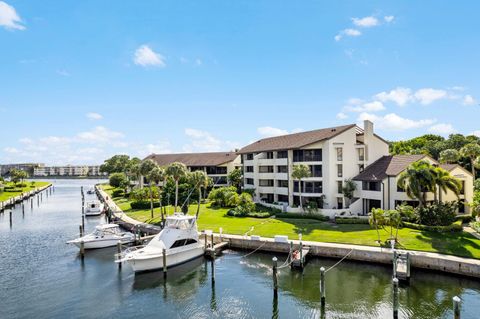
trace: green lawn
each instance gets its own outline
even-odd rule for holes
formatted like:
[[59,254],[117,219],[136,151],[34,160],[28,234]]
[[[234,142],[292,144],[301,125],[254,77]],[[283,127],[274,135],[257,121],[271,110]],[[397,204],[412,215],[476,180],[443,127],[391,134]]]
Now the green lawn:
[[[19,191],[11,192],[6,191],[2,192],[0,192],[0,201],[5,201],[11,198],[19,195],[22,193],[28,192],[37,188],[39,188],[51,184],[48,182],[44,182],[36,181],[33,187],[31,187],[31,182],[27,181],[25,182],[27,186],[22,188],[19,188]],[[9,186],[13,185],[13,183],[5,183],[5,186]]]
[[[226,216],[227,209],[218,209],[212,208],[207,204],[202,204],[198,224],[199,230],[208,229],[218,232],[221,226],[223,233],[242,235],[254,227],[253,231],[249,234],[271,237],[278,235],[286,235],[291,239],[297,239],[300,232],[304,240],[311,241],[377,246],[377,232],[368,225],[348,224],[338,225],[331,223],[308,219],[278,218],[261,219],[253,218],[242,218]],[[457,233],[437,233],[404,228],[399,230],[399,237],[400,245],[406,249],[441,253],[480,259],[480,240],[465,232]],[[129,216],[140,221],[150,223],[158,223],[160,219],[160,213],[159,208],[154,210],[154,218],[151,220],[150,210],[132,210],[128,200],[123,198],[114,198],[119,207]],[[380,234],[383,241],[390,237],[388,230],[381,230]],[[196,213],[197,206],[192,204],[189,208],[189,213]],[[108,186],[102,186],[111,196],[112,188]],[[168,207],[169,213],[173,213],[173,207]]]

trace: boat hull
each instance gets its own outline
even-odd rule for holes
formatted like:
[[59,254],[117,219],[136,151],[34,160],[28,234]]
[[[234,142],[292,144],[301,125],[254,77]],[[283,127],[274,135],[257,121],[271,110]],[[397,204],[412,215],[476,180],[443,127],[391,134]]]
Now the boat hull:
[[[103,248],[112,247],[116,246],[119,241],[123,244],[125,244],[133,242],[133,240],[127,239],[129,240],[109,239],[104,239],[106,240],[85,241],[84,242],[84,249],[98,249]],[[75,242],[70,242],[72,243],[76,246],[80,248],[81,244],[81,241],[73,241]]]
[[[200,245],[193,248],[179,252],[173,253],[167,253],[167,269],[184,263],[202,256],[204,255],[204,251],[203,246]],[[143,257],[141,258],[132,258],[127,260],[127,261],[135,272],[141,272],[157,270],[163,268],[163,257],[161,253],[159,255],[148,258]]]

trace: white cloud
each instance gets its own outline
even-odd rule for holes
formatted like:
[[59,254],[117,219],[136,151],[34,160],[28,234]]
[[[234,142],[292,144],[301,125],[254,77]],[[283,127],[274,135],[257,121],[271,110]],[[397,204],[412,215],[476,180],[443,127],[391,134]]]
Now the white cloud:
[[348,115],[342,112],[339,112],[336,116],[337,119],[343,120],[348,118]]
[[358,118],[358,122],[361,123],[365,120],[369,120],[375,123],[376,126],[381,129],[398,131],[424,127],[434,124],[437,121],[434,119],[430,119],[414,120],[400,117],[400,116],[394,113],[390,113],[383,116],[379,116],[374,114],[364,112],[360,114]]
[[93,112],[90,112],[86,114],[86,117],[91,120],[99,120],[103,119],[103,116],[101,114]]
[[463,104],[466,105],[474,105],[478,102],[470,95],[465,95],[463,99]]
[[39,142],[43,144],[51,146],[52,145],[61,145],[68,144],[73,140],[67,137],[52,136],[48,136],[46,137],[42,137],[38,139]]
[[349,28],[340,32],[334,37],[335,41],[340,41],[343,37],[344,36],[356,37],[361,35],[362,34],[360,30]]
[[195,63],[197,66],[201,66],[203,63],[201,59],[197,58],[195,61]]
[[430,127],[428,130],[430,133],[439,134],[437,135],[447,136],[450,134],[456,133],[456,131],[452,125],[450,124],[443,123],[439,123]]
[[77,139],[82,142],[93,143],[111,143],[115,140],[120,139],[124,137],[123,133],[112,131],[102,126],[98,126],[93,129],[94,130],[82,132],[77,135]]
[[134,58],[134,63],[145,67],[150,66],[165,67],[166,65],[165,61],[165,57],[160,54],[153,51],[150,47],[146,45],[142,45],[135,51]]
[[185,133],[190,139],[190,143],[183,147],[184,151],[188,152],[199,151],[222,151],[222,141],[215,137],[209,132],[191,128],[186,128]]
[[392,15],[388,16],[384,16],[384,18],[385,22],[389,23],[394,22],[392,21],[396,18]]
[[272,127],[268,126],[264,126],[266,127],[261,127],[257,128],[257,132],[263,137],[271,137],[275,136],[286,135],[290,133],[286,130]]
[[342,35],[341,34],[338,34],[334,37],[335,41],[339,42],[337,41],[340,41],[342,39]]
[[348,105],[344,107],[344,111],[347,112],[376,112],[384,110],[385,108],[382,102],[378,101],[374,101],[365,103],[359,105],[359,104]]
[[372,16],[366,16],[368,17],[358,18],[352,18],[353,24],[357,26],[358,27],[362,27],[367,28],[377,26],[379,25],[379,23],[378,19]]
[[15,154],[15,153],[19,153],[19,150],[17,148],[11,147],[5,147],[4,150],[5,152]]
[[56,71],[57,74],[65,77],[69,77],[71,75],[67,70],[63,69],[60,69]]
[[397,87],[389,92],[381,92],[375,95],[374,98],[383,102],[387,102],[390,101],[395,102],[397,105],[402,106],[413,100],[412,94],[412,90],[408,88],[401,87]]
[[17,13],[14,7],[9,5],[6,3],[2,1],[0,1],[0,26],[13,30],[13,29],[20,30],[25,30],[25,26],[23,25],[22,24],[22,20]]
[[415,97],[421,104],[426,105],[430,104],[435,101],[441,99],[446,98],[448,93],[444,90],[440,90],[431,88],[424,88],[416,91],[414,95]]
[[475,136],[480,137],[480,130],[477,130],[473,132],[470,134]]

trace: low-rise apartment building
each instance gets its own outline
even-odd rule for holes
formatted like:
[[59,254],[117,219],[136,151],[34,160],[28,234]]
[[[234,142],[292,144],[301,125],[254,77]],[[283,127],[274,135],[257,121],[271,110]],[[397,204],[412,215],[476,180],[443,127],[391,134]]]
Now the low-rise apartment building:
[[[432,158],[426,155],[397,155],[393,156],[389,155],[380,158],[353,179],[357,184],[357,189],[354,194],[356,201],[350,205],[351,212],[361,215],[365,215],[369,213],[372,208],[381,208],[387,210],[394,209],[400,204],[405,203],[414,207],[418,206],[419,201],[408,197],[405,191],[398,186],[397,182],[400,175],[410,164],[422,160],[427,161],[434,165],[438,165],[446,170],[453,176],[460,180],[462,184],[462,188],[460,192],[459,198],[451,191],[444,192],[440,191],[437,198],[445,202],[450,202],[460,200],[459,213],[470,213],[471,209],[469,205],[473,197],[473,175],[458,164],[440,164]],[[428,202],[432,202],[436,196],[432,193],[427,193],[426,198]]]
[[44,167],[44,163],[18,163],[16,164],[1,164],[0,167],[0,176],[10,175],[9,174],[12,169],[14,169],[26,171],[29,175],[30,176],[34,173],[34,169],[37,168]]
[[185,164],[190,172],[191,171],[203,170],[208,176],[212,178],[215,186],[227,186],[228,184],[227,175],[236,168],[242,167],[240,157],[236,152],[207,152],[205,153],[189,153],[167,154],[152,154],[145,158],[147,159],[151,159],[161,166],[166,166],[175,162],[179,162]]
[[287,205],[291,208],[300,205],[300,192],[299,182],[292,178],[293,166],[297,164],[305,164],[309,166],[312,176],[302,181],[302,198],[304,202],[315,201],[321,209],[343,209],[345,205],[345,199],[342,193],[344,181],[355,177],[369,165],[388,153],[388,143],[374,133],[373,123],[365,120],[363,129],[354,124],[328,128],[262,139],[243,148],[239,152],[242,156],[242,162],[244,174],[244,188],[255,188],[255,201]]
[[73,176],[77,177],[82,176],[93,176],[104,177],[109,174],[100,172],[100,165],[67,165],[65,166],[44,166],[35,168],[33,172],[33,176],[38,177],[61,176]]

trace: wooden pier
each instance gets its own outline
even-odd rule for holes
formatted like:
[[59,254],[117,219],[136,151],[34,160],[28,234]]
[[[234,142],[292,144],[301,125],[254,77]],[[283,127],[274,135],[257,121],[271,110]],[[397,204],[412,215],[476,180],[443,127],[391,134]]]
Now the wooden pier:
[[396,276],[399,280],[406,281],[408,282],[410,278],[410,256],[408,252],[406,253],[401,253],[397,252],[396,254],[395,263],[395,272]]
[[296,250],[292,250],[294,251],[290,253],[292,254],[291,268],[303,269],[306,265],[307,257],[308,256],[310,252],[310,248],[309,246],[305,246],[304,247],[302,243],[300,243],[300,247]]

